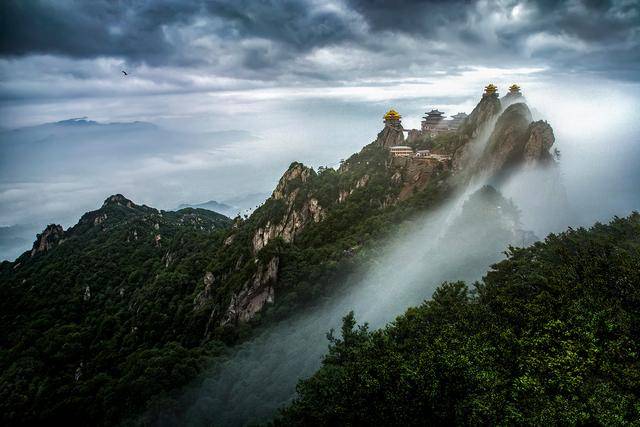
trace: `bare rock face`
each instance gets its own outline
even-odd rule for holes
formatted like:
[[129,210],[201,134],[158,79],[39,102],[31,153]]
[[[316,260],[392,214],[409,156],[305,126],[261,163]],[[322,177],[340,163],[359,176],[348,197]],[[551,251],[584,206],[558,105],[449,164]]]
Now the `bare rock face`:
[[210,298],[212,297],[213,293],[212,291],[215,280],[215,278],[212,272],[206,272],[203,280],[204,286],[204,290],[197,295],[194,299],[194,310],[197,310],[203,307]]
[[121,194],[117,194],[109,197],[104,201],[103,206],[104,207],[111,205],[117,205],[124,206],[130,208],[132,208],[136,206],[133,202],[125,197]]
[[453,154],[452,165],[455,170],[467,170],[475,164],[481,151],[474,143],[487,137],[500,113],[502,108],[501,102],[497,97],[491,96],[487,96],[482,98],[470,114],[461,124],[459,128],[459,132],[460,144],[458,148]]
[[274,290],[273,286],[277,280],[279,257],[273,257],[266,265],[260,264],[257,269],[251,280],[247,282],[242,290],[232,298],[225,317],[221,323],[222,325],[230,323],[246,322],[255,316],[265,305],[274,301]]
[[300,163],[294,161],[280,179],[271,197],[276,200],[282,200],[292,193],[292,187],[296,187],[307,182],[315,173],[312,168],[307,167]]
[[438,173],[449,169],[450,165],[448,161],[439,161],[435,159],[425,159],[405,157],[397,157],[393,159],[393,165],[399,168],[390,179],[393,183],[401,185],[401,188],[397,198],[398,201],[406,200],[416,192],[425,189],[428,185]]
[[383,129],[378,135],[375,143],[384,147],[387,148],[398,145],[403,145],[404,141],[405,141],[403,131],[402,125],[392,126],[386,125]]
[[280,180],[272,195],[273,200],[282,201],[284,205],[284,215],[276,221],[270,221],[256,230],[252,239],[253,253],[256,253],[266,246],[271,240],[280,237],[286,242],[292,242],[297,234],[301,232],[307,224],[314,222],[319,222],[325,218],[325,211],[319,203],[318,198],[310,197],[302,201],[298,200],[300,189],[316,173],[311,169],[299,163],[293,163]]
[[460,130],[463,135],[469,138],[474,138],[480,134],[486,127],[490,125],[493,121],[500,113],[502,108],[500,100],[496,97],[491,96],[487,96],[482,98],[467,118],[463,122],[460,127]]
[[300,209],[295,209],[292,203],[288,204],[287,211],[283,220],[277,223],[268,222],[264,226],[257,229],[252,240],[253,246],[253,252],[256,253],[266,246],[273,239],[280,237],[287,243],[292,242],[297,234],[301,232],[305,226],[312,222],[320,222],[325,216],[325,212],[319,204],[318,199],[311,198],[303,203]]
[[528,136],[524,148],[524,160],[527,165],[546,164],[553,162],[553,159],[550,153],[550,150],[555,141],[555,138],[552,127],[545,121],[538,121],[530,124],[527,132]]
[[45,252],[50,250],[60,243],[64,238],[64,231],[62,225],[53,224],[49,224],[42,233],[38,234],[32,248],[30,256],[32,257],[39,253]]
[[486,148],[478,165],[478,170],[484,170],[495,177],[499,177],[518,165],[534,165],[552,163],[553,159],[549,151],[555,140],[551,127],[545,121],[532,122],[530,110],[523,102],[510,105],[499,118]]
[[526,99],[524,97],[521,93],[514,93],[508,92],[501,100],[502,108],[505,109],[512,105],[512,104],[519,103],[526,103]]

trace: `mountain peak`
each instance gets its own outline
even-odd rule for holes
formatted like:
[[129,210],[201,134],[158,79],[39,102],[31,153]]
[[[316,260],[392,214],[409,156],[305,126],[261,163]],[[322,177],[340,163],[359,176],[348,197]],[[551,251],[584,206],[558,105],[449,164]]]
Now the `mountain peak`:
[[30,256],[32,257],[39,253],[48,251],[63,240],[64,236],[64,230],[62,226],[57,224],[50,224],[42,231],[44,232],[38,234],[32,248]]
[[109,206],[113,206],[115,205],[124,206],[131,208],[138,206],[121,194],[116,194],[108,197],[104,202],[102,206],[103,208]]

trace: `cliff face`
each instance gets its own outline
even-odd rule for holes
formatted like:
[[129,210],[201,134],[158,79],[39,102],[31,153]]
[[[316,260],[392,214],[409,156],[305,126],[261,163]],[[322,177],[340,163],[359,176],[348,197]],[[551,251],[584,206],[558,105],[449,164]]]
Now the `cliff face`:
[[395,168],[394,174],[392,176],[392,182],[400,186],[400,189],[397,196],[393,201],[402,201],[406,200],[418,192],[423,190],[443,173],[451,169],[448,161],[440,161],[433,159],[425,159],[402,157],[397,157],[393,159],[392,164]]
[[42,233],[38,234],[36,240],[30,253],[30,256],[33,257],[39,253],[46,252],[52,249],[57,245],[63,241],[64,237],[64,231],[62,225],[50,224],[44,229]]
[[502,108],[500,100],[494,96],[484,96],[461,125],[459,133],[463,136],[469,138],[475,138],[492,123],[493,120],[499,115]]
[[278,205],[282,213],[279,218],[268,219],[266,223],[255,231],[252,241],[253,253],[256,253],[266,246],[270,241],[276,238],[281,238],[286,242],[292,242],[297,234],[310,222],[320,222],[324,217],[325,213],[317,198],[312,195],[306,196],[300,193],[302,189],[316,174],[314,170],[299,163],[293,163],[281,178],[269,201]]
[[546,121],[537,121],[530,124],[527,132],[526,141],[524,148],[524,161],[529,165],[538,165],[536,164],[547,165],[554,163],[550,150],[555,141],[555,136],[552,128]]
[[507,108],[498,120],[483,154],[477,166],[478,170],[485,171],[494,176],[500,176],[506,174],[515,167],[524,164],[531,166],[546,165],[554,161],[549,151],[554,141],[554,136],[551,127],[545,122],[532,122],[530,110],[525,103],[515,103]]
[[278,275],[279,257],[273,257],[265,264],[259,264],[258,268],[251,280],[247,282],[240,292],[232,296],[231,301],[221,322],[221,325],[248,321],[267,304],[274,302],[274,286],[277,280]]
[[459,141],[458,146],[454,151],[452,160],[453,168],[457,170],[468,171],[477,160],[481,153],[482,147],[477,144],[485,139],[492,128],[502,108],[500,100],[496,97],[492,96],[484,96],[468,116],[459,127],[458,135]]
[[502,108],[505,109],[512,105],[512,104],[519,103],[526,103],[526,99],[524,97],[521,93],[514,93],[508,92],[501,100]]
[[392,126],[386,125],[381,132],[379,132],[376,140],[376,144],[386,148],[397,145],[403,145],[405,139],[404,138],[403,129],[401,125],[396,126]]

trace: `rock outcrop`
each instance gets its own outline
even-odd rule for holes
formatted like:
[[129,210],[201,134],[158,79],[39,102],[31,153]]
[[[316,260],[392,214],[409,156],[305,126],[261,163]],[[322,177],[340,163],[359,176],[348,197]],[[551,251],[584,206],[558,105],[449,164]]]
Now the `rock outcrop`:
[[461,123],[459,133],[468,138],[475,138],[484,130],[491,125],[500,113],[502,109],[501,101],[497,97],[489,96],[484,96],[476,106],[468,117]]
[[378,133],[376,141],[376,144],[380,145],[386,148],[393,146],[399,145],[403,145],[404,141],[405,141],[403,131],[402,125],[398,125],[394,126],[386,125],[381,132]]
[[130,208],[136,207],[138,205],[136,205],[130,200],[125,197],[121,194],[116,194],[109,197],[104,201],[103,206],[104,207],[110,206],[111,205],[115,205],[124,206]]
[[253,276],[251,280],[246,283],[241,291],[237,294],[233,295],[225,316],[221,323],[222,325],[231,323],[244,322],[249,320],[267,304],[274,302],[274,290],[273,286],[277,280],[279,261],[279,257],[273,257],[266,265],[259,264],[256,272]]
[[305,226],[312,222],[319,222],[325,217],[325,211],[313,195],[302,195],[301,191],[305,184],[316,174],[313,170],[299,163],[293,163],[281,178],[268,203],[281,205],[282,214],[275,218],[269,220],[255,231],[252,241],[253,253],[256,253],[266,246],[270,241],[276,238],[281,238],[286,242],[292,242],[297,234],[301,232]]
[[397,157],[393,159],[392,164],[399,168],[391,178],[393,182],[401,186],[400,190],[397,197],[397,201],[402,201],[407,199],[417,192],[425,189],[430,182],[441,172],[448,170],[450,166],[448,161],[441,161],[430,158],[426,159],[407,157]]
[[55,224],[50,224],[44,229],[42,233],[38,234],[32,248],[30,255],[32,257],[39,253],[46,252],[52,249],[61,242],[63,241],[64,237],[64,231],[62,226]]
[[499,177],[507,173],[515,167],[524,164],[530,165],[547,164],[554,161],[549,151],[555,139],[551,128],[545,121],[532,122],[531,112],[525,103],[517,103],[509,106],[499,118],[483,154],[476,168],[477,172],[484,171],[495,177]]
[[468,171],[476,162],[484,148],[481,144],[485,141],[502,109],[500,101],[496,96],[483,96],[471,113],[460,125],[458,133],[459,143],[457,149],[453,152],[452,164],[454,169],[459,171],[464,170]]
[[546,165],[553,162],[553,158],[550,152],[550,150],[555,141],[555,138],[552,127],[545,121],[537,121],[530,124],[527,133],[526,142],[524,147],[523,160],[528,165]]

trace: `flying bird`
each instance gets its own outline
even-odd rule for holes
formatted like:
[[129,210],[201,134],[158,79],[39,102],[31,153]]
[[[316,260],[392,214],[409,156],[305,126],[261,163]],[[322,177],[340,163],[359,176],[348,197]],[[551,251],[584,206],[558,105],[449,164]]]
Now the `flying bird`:
[[125,76],[129,75],[128,74],[126,71],[122,70],[123,75]]

